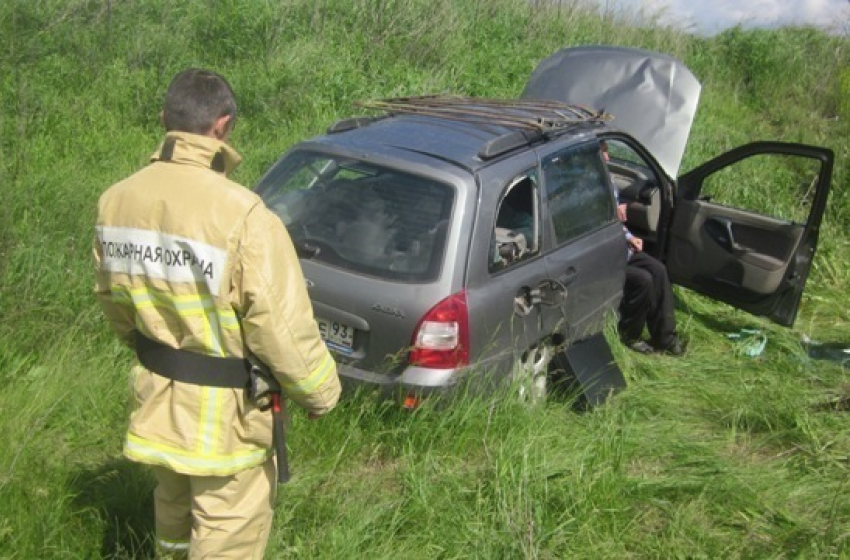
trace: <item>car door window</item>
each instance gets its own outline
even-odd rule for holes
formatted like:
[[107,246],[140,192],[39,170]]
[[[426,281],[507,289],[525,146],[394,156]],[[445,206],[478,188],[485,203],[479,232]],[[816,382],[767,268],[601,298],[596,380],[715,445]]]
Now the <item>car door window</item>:
[[700,199],[720,205],[758,213],[789,222],[805,223],[810,212],[822,164],[819,160],[802,158],[784,154],[760,154],[736,162],[715,172],[704,179],[700,195]]
[[649,243],[657,241],[662,204],[661,182],[658,176],[646,159],[625,141],[614,138],[605,139],[609,155],[608,169],[612,183],[617,193],[618,202],[626,206],[626,224],[630,231]]
[[560,245],[615,220],[614,200],[607,173],[599,153],[598,143],[594,142],[561,151],[546,157],[542,163],[548,209],[556,242]]
[[539,203],[537,174],[532,171],[514,178],[505,190],[498,206],[491,243],[492,255],[489,267],[491,272],[504,269],[539,253],[540,247]]

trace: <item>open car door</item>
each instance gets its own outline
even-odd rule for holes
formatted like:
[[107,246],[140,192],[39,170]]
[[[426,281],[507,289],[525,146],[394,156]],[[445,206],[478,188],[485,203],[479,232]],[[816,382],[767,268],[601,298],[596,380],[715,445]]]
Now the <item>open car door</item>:
[[815,251],[831,181],[834,153],[829,149],[798,144],[760,142],[739,147],[704,164],[680,178],[669,232],[666,262],[671,281],[756,315],[765,316],[784,326],[791,326],[794,322]]

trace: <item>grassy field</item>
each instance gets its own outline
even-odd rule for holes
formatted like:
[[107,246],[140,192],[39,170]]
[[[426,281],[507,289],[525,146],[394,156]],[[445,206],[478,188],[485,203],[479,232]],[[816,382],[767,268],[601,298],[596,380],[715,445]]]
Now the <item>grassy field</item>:
[[[811,29],[729,30],[713,38],[698,38],[628,15],[589,12],[580,1],[551,3],[516,0],[184,0],[6,0],[0,11],[0,304],[0,558],[140,558],[152,553],[152,481],[146,470],[120,457],[129,399],[126,377],[132,358],[110,335],[93,298],[90,252],[96,199],[107,186],[142,166],[161,138],[158,114],[165,86],[176,71],[188,66],[209,66],[229,76],[242,110],[232,143],[247,159],[233,178],[249,186],[288,146],[353,113],[353,100],[433,93],[517,97],[538,60],[565,46],[598,43],[660,50],[682,59],[704,84],[702,97],[683,170],[748,140],[775,139],[830,146],[838,162],[819,248],[796,326],[786,330],[681,290],[677,318],[691,348],[684,359],[637,356],[614,343],[615,356],[629,380],[629,388],[600,409],[578,414],[563,399],[529,409],[505,395],[462,399],[439,411],[427,406],[412,414],[360,394],[317,423],[295,412],[290,440],[293,481],[281,489],[268,558],[818,558],[850,557],[850,382],[845,365],[806,356],[801,339],[848,342],[850,126],[850,55],[847,40]],[[769,336],[763,355],[753,358],[728,334],[757,327]]]

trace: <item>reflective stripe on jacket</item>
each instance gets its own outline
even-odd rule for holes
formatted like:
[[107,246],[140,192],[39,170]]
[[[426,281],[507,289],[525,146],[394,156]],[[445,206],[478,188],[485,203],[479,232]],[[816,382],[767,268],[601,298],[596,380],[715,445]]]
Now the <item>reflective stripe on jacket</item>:
[[[242,358],[249,351],[267,365],[279,380],[286,395],[310,412],[321,414],[333,407],[339,398],[340,386],[335,363],[319,335],[297,256],[284,226],[254,193],[227,179],[225,174],[238,164],[240,158],[228,145],[207,136],[171,132],[152,158],[152,164],[107,190],[100,198],[94,248],[96,267],[96,294],[111,325],[125,343],[132,345],[134,331],[172,347],[213,356]],[[246,398],[242,389],[224,389],[172,381],[137,366],[134,370],[135,409],[132,414],[124,451],[131,460],[161,465],[186,474],[229,475],[264,462],[271,448],[271,414],[257,410]]]

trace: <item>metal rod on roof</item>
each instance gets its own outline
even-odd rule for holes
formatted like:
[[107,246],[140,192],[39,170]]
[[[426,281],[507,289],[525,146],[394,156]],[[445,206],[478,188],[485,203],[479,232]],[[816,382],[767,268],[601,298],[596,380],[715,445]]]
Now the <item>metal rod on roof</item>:
[[[595,111],[580,105],[570,105],[554,101],[540,100],[512,100],[451,96],[419,96],[355,102],[356,106],[390,112],[440,117],[452,120],[535,129],[545,131],[583,122],[588,122],[608,120],[612,117],[602,111]],[[504,109],[543,113],[536,115],[519,115],[506,113]]]
[[408,106],[404,105],[375,103],[376,104],[360,105],[368,108],[383,109],[390,112],[428,116],[438,116],[445,119],[469,122],[482,122],[488,124],[527,128],[541,128],[540,120],[520,117],[510,117],[505,115],[479,111],[472,112],[468,111],[461,111],[443,108]]

